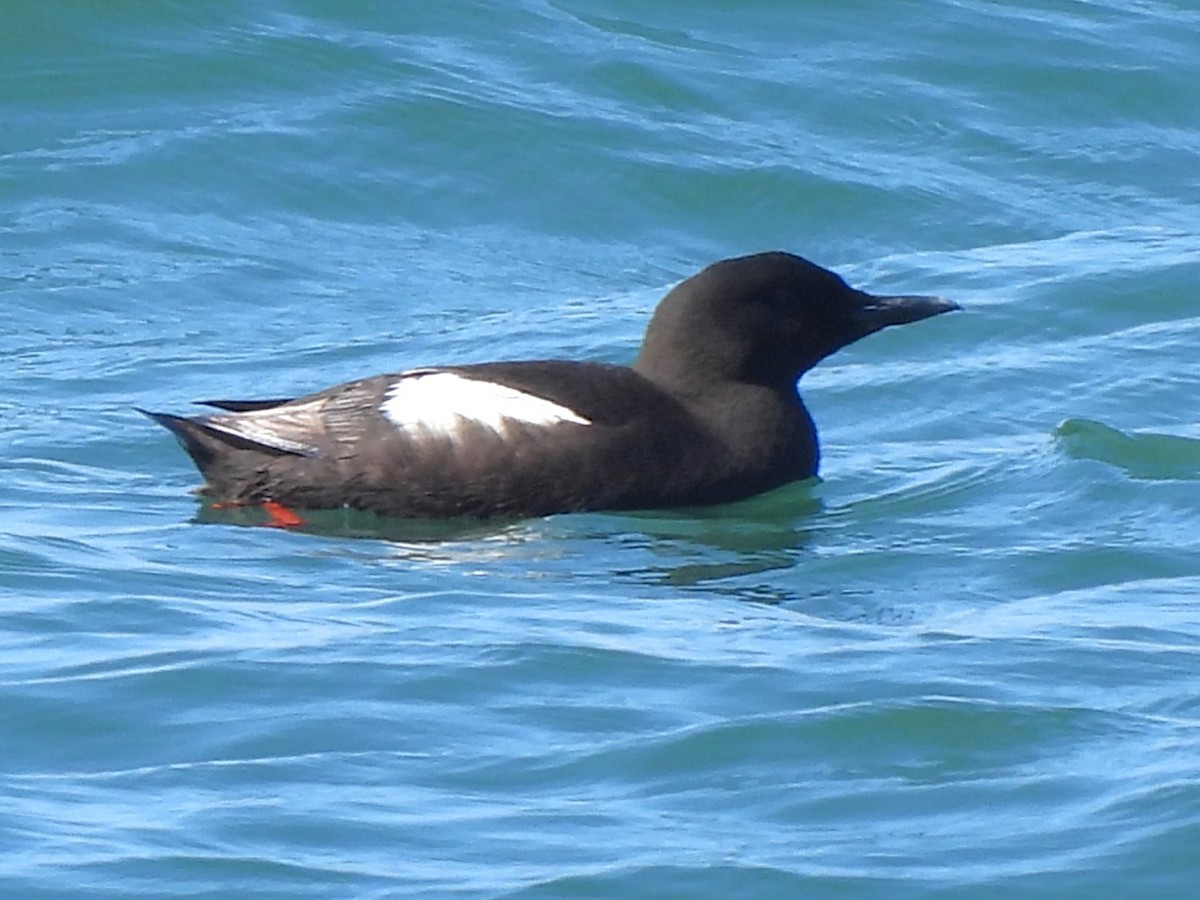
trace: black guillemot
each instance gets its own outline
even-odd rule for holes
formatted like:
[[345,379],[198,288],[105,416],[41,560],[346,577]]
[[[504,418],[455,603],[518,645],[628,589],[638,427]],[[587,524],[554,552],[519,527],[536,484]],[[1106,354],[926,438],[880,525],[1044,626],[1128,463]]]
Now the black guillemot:
[[671,508],[732,502],[818,473],[817,429],[796,390],[799,377],[832,352],[885,327],[920,320],[959,308],[953,301],[927,296],[876,296],[852,288],[839,276],[789,252],[768,252],[719,261],[677,285],[658,303],[633,366],[554,360],[504,362],[416,369],[357,380],[294,399],[207,402],[221,412],[188,417],[146,412],[178,438],[207,481],[201,491],[218,504],[262,505],[292,524],[288,510],[348,507],[406,518],[525,517],[575,511]]

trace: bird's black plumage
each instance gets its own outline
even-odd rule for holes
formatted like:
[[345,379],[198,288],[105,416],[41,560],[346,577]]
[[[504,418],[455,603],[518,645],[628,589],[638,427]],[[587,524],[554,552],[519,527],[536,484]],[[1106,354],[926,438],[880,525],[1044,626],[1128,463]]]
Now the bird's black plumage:
[[680,283],[663,298],[650,321],[639,356],[630,367],[553,360],[510,362],[413,370],[354,381],[296,399],[260,401],[207,401],[220,412],[192,417],[147,413],[175,434],[206,478],[204,492],[216,500],[239,503],[273,502],[299,508],[351,507],[403,517],[530,516],[582,510],[680,507],[737,500],[817,473],[819,458],[817,431],[795,388],[798,377],[830,353],[883,327],[915,321],[958,308],[940,297],[878,297],[853,289],[833,273],[790,253],[774,252],[723,260]]

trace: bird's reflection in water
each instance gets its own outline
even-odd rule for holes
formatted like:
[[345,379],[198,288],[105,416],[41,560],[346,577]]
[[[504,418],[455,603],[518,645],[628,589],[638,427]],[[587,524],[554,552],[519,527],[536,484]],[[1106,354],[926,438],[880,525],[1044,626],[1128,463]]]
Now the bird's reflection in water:
[[[810,479],[740,502],[718,506],[666,511],[570,514],[530,520],[492,519],[413,520],[391,518],[351,509],[299,511],[303,523],[282,529],[294,533],[354,542],[340,548],[347,554],[391,564],[458,566],[476,573],[492,570],[497,577],[556,577],[582,586],[588,578],[610,587],[622,584],[655,593],[664,589],[714,593],[758,603],[781,604],[797,598],[780,578],[755,578],[792,569],[804,559],[811,528],[825,509],[815,489],[820,480]],[[267,512],[255,506],[215,507],[202,504],[193,520],[198,523],[254,527],[278,526]]]
[[[634,578],[679,587],[717,587],[736,578],[738,595],[747,592],[747,576],[792,568],[802,557],[812,521],[823,511],[822,501],[810,490],[817,480],[791,485],[743,502],[698,510],[632,514],[626,520],[637,525],[637,533],[656,562],[624,573]],[[778,603],[772,592],[750,590],[753,599]]]

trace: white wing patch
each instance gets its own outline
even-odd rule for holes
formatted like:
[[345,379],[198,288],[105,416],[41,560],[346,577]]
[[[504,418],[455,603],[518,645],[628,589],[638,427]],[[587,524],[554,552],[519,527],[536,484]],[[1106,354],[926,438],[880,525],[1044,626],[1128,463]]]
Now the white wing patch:
[[496,383],[466,378],[451,372],[415,370],[405,374],[388,389],[380,408],[382,413],[401,430],[415,438],[435,436],[457,442],[463,437],[463,426],[468,423],[485,427],[503,437],[511,422],[543,426],[562,424],[591,425],[591,421],[568,408],[545,399]]

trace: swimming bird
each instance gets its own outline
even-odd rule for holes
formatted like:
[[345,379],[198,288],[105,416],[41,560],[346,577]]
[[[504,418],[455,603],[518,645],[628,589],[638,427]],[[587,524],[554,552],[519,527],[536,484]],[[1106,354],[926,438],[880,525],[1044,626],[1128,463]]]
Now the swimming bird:
[[927,296],[877,296],[852,288],[840,276],[789,252],[769,252],[718,261],[673,287],[658,304],[632,366],[548,359],[420,368],[365,378],[292,399],[204,402],[219,412],[187,417],[141,410],[174,433],[206,479],[201,491],[219,504],[262,505],[271,512],[348,507],[409,518],[530,517],[575,511],[674,508],[736,501],[818,473],[818,432],[796,389],[800,376],[838,349],[887,326],[913,322],[959,308],[953,301]]

